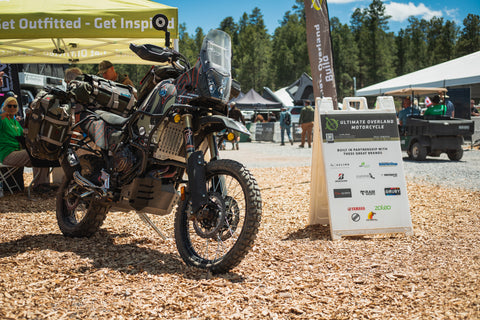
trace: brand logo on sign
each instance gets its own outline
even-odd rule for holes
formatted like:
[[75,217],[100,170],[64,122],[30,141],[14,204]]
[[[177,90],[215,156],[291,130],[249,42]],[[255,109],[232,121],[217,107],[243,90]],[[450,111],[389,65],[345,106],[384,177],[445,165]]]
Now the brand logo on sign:
[[350,166],[350,164],[348,163],[330,163],[330,167],[333,168],[346,168]]
[[334,198],[351,198],[352,196],[352,194],[351,189],[334,189]]
[[377,221],[377,219],[374,219],[374,217],[377,213],[372,211],[368,213],[367,217],[367,221]]
[[360,221],[360,214],[355,212],[355,214],[354,212],[351,216],[352,221],[356,222]]
[[321,8],[323,1],[324,0],[312,0],[312,7],[316,10],[318,11],[323,10]]
[[357,207],[348,207],[348,209],[346,210],[351,211],[364,211],[366,208],[364,206],[361,206]]
[[385,188],[385,195],[388,196],[397,196],[401,194],[401,191],[399,187],[393,187],[389,188]]
[[396,166],[399,164],[395,162],[379,162],[379,166],[382,167],[392,166]]
[[336,182],[346,182],[349,180],[346,180],[344,175],[343,173],[339,173],[337,178]]
[[361,195],[366,196],[371,196],[375,195],[375,190],[360,190]]
[[325,128],[330,131],[337,131],[339,126],[338,120],[330,118],[329,117],[325,117]]
[[364,168],[368,168],[371,166],[369,165],[364,162],[363,162],[358,166]]
[[378,211],[382,211],[380,210],[386,211],[391,210],[391,206],[389,205],[375,205],[375,210]]
[[361,179],[375,179],[375,175],[374,177],[372,173],[368,173],[370,174],[357,175],[356,178]]
[[386,174],[382,174],[382,176],[389,177],[396,177],[399,175],[396,173],[384,173]]

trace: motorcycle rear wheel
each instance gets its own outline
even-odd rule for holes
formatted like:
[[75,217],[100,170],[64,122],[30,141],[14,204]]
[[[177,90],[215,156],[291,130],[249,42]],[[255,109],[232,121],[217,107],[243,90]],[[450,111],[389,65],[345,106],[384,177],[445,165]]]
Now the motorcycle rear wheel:
[[79,196],[79,192],[72,192],[68,190],[75,187],[76,184],[73,180],[65,179],[58,191],[56,205],[56,213],[57,223],[61,231],[65,236],[72,237],[89,237],[96,233],[103,223],[109,210],[109,206],[105,206],[98,201],[90,197],[83,199]]
[[261,220],[262,204],[260,190],[256,181],[252,174],[241,163],[231,160],[218,160],[207,163],[206,172],[206,178],[209,201],[207,213],[201,218],[188,219],[189,197],[179,204],[175,218],[175,235],[176,245],[180,255],[187,265],[209,270],[213,273],[226,273],[240,263],[252,247],[256,238]]

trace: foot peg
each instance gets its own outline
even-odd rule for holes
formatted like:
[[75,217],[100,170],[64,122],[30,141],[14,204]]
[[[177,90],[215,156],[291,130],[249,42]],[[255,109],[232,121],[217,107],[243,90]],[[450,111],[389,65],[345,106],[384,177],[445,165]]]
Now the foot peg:
[[[107,195],[107,189],[103,186],[98,186],[94,184],[80,174],[80,172],[76,171],[73,174],[73,178],[76,183],[84,188],[85,188],[91,191],[98,193],[103,197]],[[90,193],[85,193],[86,196]]]

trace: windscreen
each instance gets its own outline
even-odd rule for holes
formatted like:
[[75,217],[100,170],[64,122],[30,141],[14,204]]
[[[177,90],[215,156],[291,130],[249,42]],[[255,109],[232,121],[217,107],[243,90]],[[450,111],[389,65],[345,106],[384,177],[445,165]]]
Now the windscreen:
[[201,86],[206,89],[203,93],[203,96],[225,103],[229,100],[231,88],[231,45],[230,36],[226,33],[220,30],[211,30],[204,39],[200,56],[202,68]]
[[221,73],[230,75],[231,69],[231,45],[230,36],[226,33],[220,30],[211,30],[204,39],[202,46],[202,51],[204,54],[202,58],[204,59],[204,66],[207,70],[212,68]]

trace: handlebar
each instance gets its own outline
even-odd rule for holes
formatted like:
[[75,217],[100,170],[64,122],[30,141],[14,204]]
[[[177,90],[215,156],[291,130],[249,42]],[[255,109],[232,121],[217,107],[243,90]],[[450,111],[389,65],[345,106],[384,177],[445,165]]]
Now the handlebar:
[[69,98],[69,94],[65,91],[62,89],[56,87],[48,86],[44,86],[44,90],[51,94],[55,95],[55,96],[60,98],[62,100],[68,100]]
[[136,54],[142,59],[144,60],[163,63],[170,61],[178,61],[181,56],[179,52],[169,48],[164,48],[154,45],[150,44],[136,45],[131,43],[129,47]]

